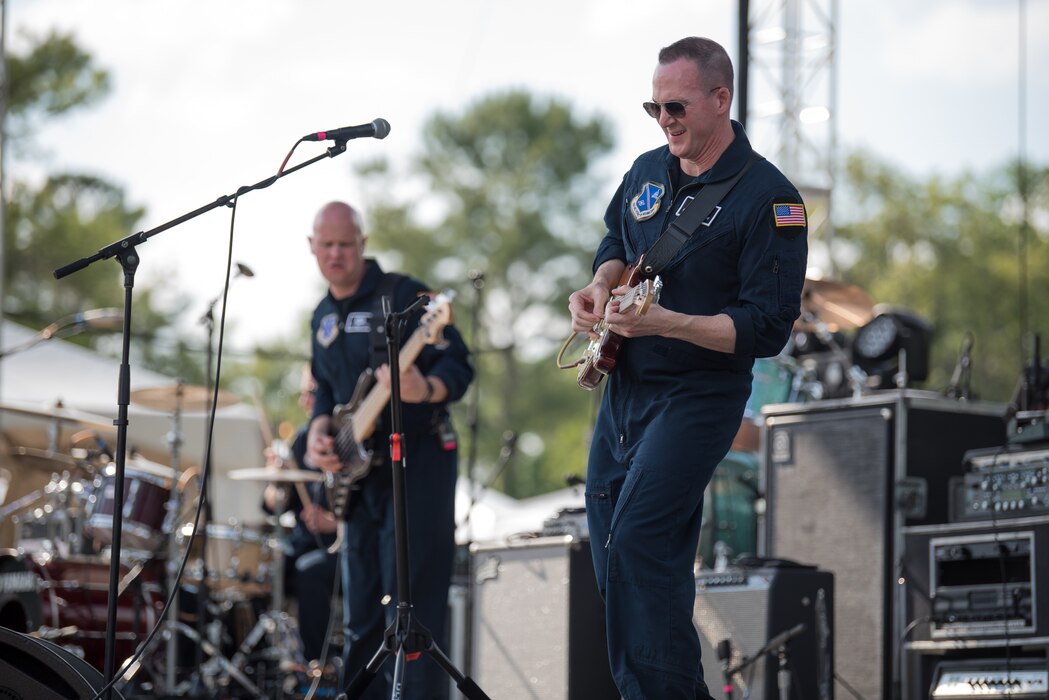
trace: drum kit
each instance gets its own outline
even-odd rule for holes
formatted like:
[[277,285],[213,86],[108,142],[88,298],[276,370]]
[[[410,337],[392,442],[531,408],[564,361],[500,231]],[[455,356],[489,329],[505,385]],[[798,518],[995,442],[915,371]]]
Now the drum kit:
[[[131,452],[125,461],[115,652],[117,665],[137,655],[137,661],[120,673],[125,693],[135,687],[145,694],[204,697],[278,697],[305,667],[297,625],[286,612],[283,592],[284,552],[280,522],[259,526],[235,522],[195,525],[197,468],[178,469],[181,412],[207,410],[212,392],[180,385],[131,391],[131,402],[171,413],[174,427],[168,438],[172,467]],[[0,543],[0,589],[0,626],[57,643],[103,671],[117,467],[104,436],[113,434],[113,427],[60,407],[46,412],[0,405],[0,412],[48,423],[48,448],[18,447],[9,451],[6,468],[0,468],[0,525],[13,526],[13,534]],[[242,469],[228,473],[231,479],[265,482],[303,482],[319,479],[317,473],[294,470]],[[17,487],[45,480],[42,486],[15,498]],[[236,396],[220,391],[219,405],[236,403]],[[147,647],[142,645],[156,626],[162,626]]]

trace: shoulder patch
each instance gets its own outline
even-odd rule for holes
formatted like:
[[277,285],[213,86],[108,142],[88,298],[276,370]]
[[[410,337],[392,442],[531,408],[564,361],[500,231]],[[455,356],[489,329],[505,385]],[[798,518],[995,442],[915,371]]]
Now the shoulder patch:
[[630,206],[631,212],[636,221],[643,221],[650,218],[656,214],[660,207],[661,199],[667,190],[663,185],[649,181],[645,183],[641,190],[632,200]]
[[806,212],[803,204],[797,203],[775,203],[772,205],[773,211],[773,222],[775,227],[804,227],[807,225]]
[[322,347],[327,348],[333,343],[339,332],[338,314],[334,313],[330,313],[321,318],[316,334],[316,338],[318,342]]

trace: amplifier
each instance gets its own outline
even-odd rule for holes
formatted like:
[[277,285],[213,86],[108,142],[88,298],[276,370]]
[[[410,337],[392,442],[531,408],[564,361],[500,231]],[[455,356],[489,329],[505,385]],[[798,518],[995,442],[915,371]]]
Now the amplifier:
[[952,479],[950,513],[952,522],[1033,516],[1049,514],[1049,449],[1018,449],[1016,445],[999,448],[973,450],[965,454],[964,461],[969,471],[962,477]]
[[915,627],[913,640],[969,641],[996,638],[1029,644],[1049,637],[1049,617],[1045,609],[1045,590],[1049,585],[1049,517],[1016,518],[1003,522],[979,522],[905,528],[905,562],[904,577],[909,603],[908,617],[913,621],[926,620],[928,624]]
[[598,589],[588,541],[564,535],[510,543],[472,544],[471,585],[472,606],[470,672],[474,680],[493,698],[541,698],[545,700],[618,700],[619,696],[609,669],[603,605]]
[[991,659],[951,660],[938,662],[933,672],[930,697],[935,700],[964,700],[970,698],[984,698],[1007,697],[1013,700],[1026,699],[1032,700],[1049,698],[1049,674],[1045,659],[1012,659],[996,658]]

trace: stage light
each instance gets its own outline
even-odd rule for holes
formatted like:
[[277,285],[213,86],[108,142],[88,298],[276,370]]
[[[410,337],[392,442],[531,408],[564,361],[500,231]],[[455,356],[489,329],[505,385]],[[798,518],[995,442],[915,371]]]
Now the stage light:
[[[928,377],[930,346],[933,326],[930,322],[914,313],[904,309],[875,307],[875,318],[857,330],[852,345],[853,362],[871,377],[877,377],[881,380],[874,388],[887,388],[896,385],[895,377],[903,368],[907,383],[924,380]],[[900,367],[901,350],[905,359],[905,367]]]

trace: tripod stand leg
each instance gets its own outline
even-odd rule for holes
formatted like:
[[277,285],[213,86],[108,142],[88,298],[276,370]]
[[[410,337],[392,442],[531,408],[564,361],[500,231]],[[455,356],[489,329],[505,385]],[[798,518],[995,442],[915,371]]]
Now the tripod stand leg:
[[464,675],[459,671],[445,654],[435,645],[432,644],[426,651],[445,671],[455,682],[457,688],[464,696],[470,700],[491,700],[472,679]]
[[177,629],[199,645],[201,651],[211,657],[209,661],[214,661],[232,678],[257,697],[263,697],[262,692],[243,672],[223,656],[220,650],[215,647],[206,639],[200,637],[197,631],[181,622],[177,622]]
[[377,674],[379,669],[392,652],[384,643],[372,658],[353,678],[343,691],[337,696],[336,700],[355,700],[362,695]]

